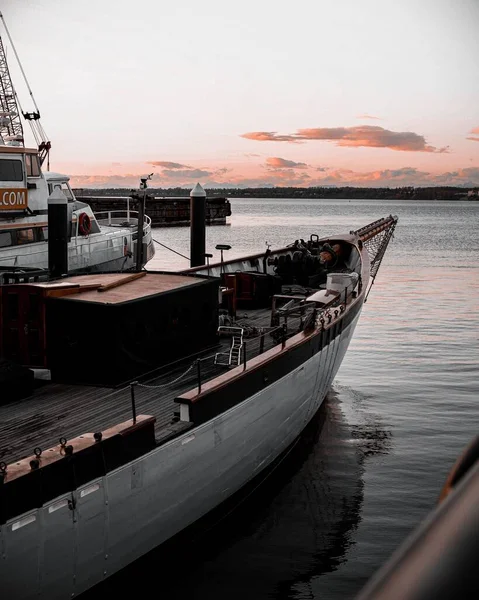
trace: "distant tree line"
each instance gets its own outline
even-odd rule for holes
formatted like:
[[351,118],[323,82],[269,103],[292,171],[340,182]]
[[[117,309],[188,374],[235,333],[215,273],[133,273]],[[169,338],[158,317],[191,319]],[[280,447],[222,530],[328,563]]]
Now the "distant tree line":
[[[334,199],[390,199],[445,200],[478,199],[479,188],[473,188],[471,193],[471,189],[450,186],[436,187],[413,187],[409,186],[393,188],[361,187],[347,187],[311,187],[307,188],[289,187],[237,188],[206,188],[208,197],[218,197],[241,198],[247,197],[258,198],[275,198]],[[130,189],[108,188],[96,189],[88,188],[74,189],[76,196],[128,196],[134,191]],[[191,189],[177,188],[149,188],[147,194],[158,197],[188,197]]]

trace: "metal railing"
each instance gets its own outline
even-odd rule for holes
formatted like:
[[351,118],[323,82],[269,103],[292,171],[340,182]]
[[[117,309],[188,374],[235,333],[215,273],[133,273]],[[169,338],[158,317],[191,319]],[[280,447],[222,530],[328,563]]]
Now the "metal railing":
[[[138,227],[138,211],[122,210],[117,210],[111,211],[105,211],[95,212],[94,215],[99,225],[114,227]],[[144,215],[144,235],[151,232],[152,221],[148,215]]]

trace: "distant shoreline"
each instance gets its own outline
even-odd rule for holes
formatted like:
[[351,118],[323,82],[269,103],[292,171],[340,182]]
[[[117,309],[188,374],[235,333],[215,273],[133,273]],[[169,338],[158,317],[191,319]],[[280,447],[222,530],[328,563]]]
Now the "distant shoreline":
[[[413,200],[464,201],[479,200],[479,188],[443,187],[418,187],[384,188],[329,187],[323,188],[265,187],[267,188],[205,188],[209,198],[221,197],[226,198],[243,198],[324,199],[329,200],[333,199],[356,200],[360,199],[369,200]],[[88,196],[121,197],[131,195],[132,190],[127,188],[83,188],[74,190],[76,197]],[[188,197],[191,190],[183,188],[148,188],[148,194],[157,198]]]

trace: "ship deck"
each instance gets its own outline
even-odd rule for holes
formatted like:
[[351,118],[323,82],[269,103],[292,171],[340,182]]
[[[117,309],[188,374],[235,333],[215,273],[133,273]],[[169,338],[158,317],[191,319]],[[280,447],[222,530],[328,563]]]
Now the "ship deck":
[[[0,406],[0,460],[10,464],[33,454],[34,448],[39,447],[44,450],[57,445],[61,436],[69,440],[81,435],[104,430],[132,418],[131,393],[130,384],[118,389],[83,385],[73,385],[38,381],[34,396]],[[190,357],[147,377],[143,378],[135,388],[136,413],[151,415],[156,418],[155,431],[157,442],[162,442],[189,426],[174,418],[179,406],[173,400],[183,393],[198,386],[198,376],[195,358]],[[231,338],[220,338],[220,345],[196,356],[201,359],[201,382],[205,383],[229,368],[213,364],[215,353],[229,351]],[[239,309],[235,325],[269,329],[271,314],[270,309]],[[260,353],[260,334],[249,338],[245,336],[247,361]],[[299,318],[290,317],[288,321],[288,333],[293,333],[298,328]],[[265,334],[264,339],[264,351],[268,350],[277,343],[270,334]]]

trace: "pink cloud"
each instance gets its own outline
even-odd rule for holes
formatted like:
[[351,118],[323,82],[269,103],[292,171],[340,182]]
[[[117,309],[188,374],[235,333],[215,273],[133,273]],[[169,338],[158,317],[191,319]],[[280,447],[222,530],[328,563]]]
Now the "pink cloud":
[[169,169],[192,169],[188,165],[184,165],[179,163],[167,161],[147,161],[146,165],[147,164],[148,164],[159,167]]
[[379,117],[367,114],[360,114],[362,115],[357,115],[357,118],[360,119],[366,119],[381,120],[381,118]]
[[185,178],[190,179],[199,179],[209,177],[212,173],[212,172],[200,169],[166,169],[159,174],[160,179],[166,178],[170,179],[181,180]]
[[309,166],[305,163],[297,162],[290,160],[285,159],[278,157],[270,157],[266,159],[266,166],[275,169],[288,168],[305,169]]
[[479,137],[475,138],[477,137],[467,137],[466,139],[471,141],[475,141],[479,142]]
[[264,132],[253,132],[242,134],[240,137],[257,141],[284,141],[288,142],[297,143],[298,141],[297,137],[293,135],[279,135],[275,132]]
[[471,134],[475,134],[479,135],[479,127],[477,127],[473,128],[470,132]]
[[[191,189],[193,183],[198,180],[207,188],[281,187],[336,186],[381,187],[449,185],[454,186],[479,186],[479,166],[461,168],[441,173],[432,173],[408,166],[394,169],[379,169],[364,171],[330,167],[318,167],[310,166],[308,171],[289,167],[264,170],[260,164],[253,167],[232,164],[231,168],[203,169],[166,169],[154,175],[149,188],[159,188],[180,187]],[[116,188],[137,189],[143,173],[118,175],[109,173],[102,175],[80,175],[71,177],[71,185],[76,188]]]
[[398,151],[432,152],[437,153],[448,153],[448,147],[437,148],[427,144],[424,136],[411,132],[394,132],[378,126],[361,125],[363,126],[326,128],[311,128],[299,129],[295,134],[279,135],[275,132],[252,132],[244,134],[240,137],[257,141],[296,142],[301,142],[314,140],[335,141],[338,146],[349,147],[364,147],[387,148]]

